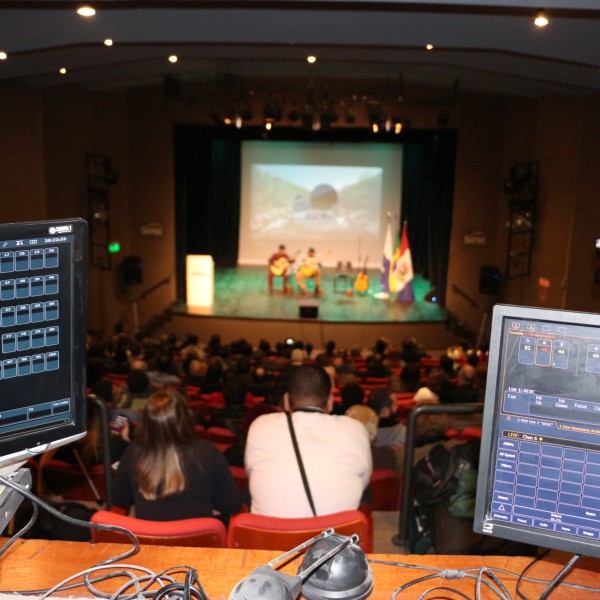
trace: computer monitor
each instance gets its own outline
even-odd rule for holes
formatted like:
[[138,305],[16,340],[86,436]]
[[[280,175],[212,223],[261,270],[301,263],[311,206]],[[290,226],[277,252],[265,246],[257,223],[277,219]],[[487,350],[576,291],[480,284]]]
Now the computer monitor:
[[516,541],[600,558],[600,315],[568,311],[498,305],[493,310],[487,386],[486,390],[474,527],[475,531]]
[[78,219],[10,224],[0,224],[0,465],[2,474],[7,475],[14,466],[49,449],[74,441],[83,436],[86,430],[85,402],[87,266],[88,243],[86,222]]

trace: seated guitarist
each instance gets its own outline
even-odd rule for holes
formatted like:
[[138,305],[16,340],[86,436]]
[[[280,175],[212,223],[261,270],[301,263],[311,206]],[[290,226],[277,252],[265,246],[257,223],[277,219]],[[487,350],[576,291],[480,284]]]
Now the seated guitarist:
[[319,257],[317,256],[314,248],[309,248],[308,254],[302,257],[300,264],[296,272],[296,279],[301,293],[305,294],[306,288],[305,278],[314,278],[315,292],[315,296],[321,295],[319,288],[320,284],[320,270],[321,266]]
[[283,277],[283,288],[285,293],[289,292],[290,290],[288,286],[288,269],[290,264],[294,262],[294,258],[292,258],[287,254],[285,244],[280,244],[277,252],[272,255],[269,259],[269,277],[268,281],[269,287],[269,292],[273,292],[273,279],[275,276],[279,276]]

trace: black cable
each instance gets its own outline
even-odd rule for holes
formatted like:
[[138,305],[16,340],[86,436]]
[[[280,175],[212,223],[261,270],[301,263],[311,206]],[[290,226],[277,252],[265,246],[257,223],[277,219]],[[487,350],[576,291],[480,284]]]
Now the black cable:
[[576,563],[582,556],[579,554],[575,554],[563,568],[551,581],[540,597],[540,600],[546,600],[546,599],[552,591],[560,582],[563,577],[570,572],[573,567]]
[[37,519],[39,512],[38,506],[34,503],[32,506],[32,515],[30,519],[22,529],[11,537],[6,543],[0,550],[0,558],[4,555],[7,550],[19,539],[25,535],[32,527],[35,523]]
[[525,573],[535,564],[539,561],[543,559],[550,551],[550,549],[545,549],[542,553],[537,555],[531,562],[527,564],[519,575],[517,580],[516,587],[516,595],[523,600],[528,600],[528,598],[519,590],[521,581],[525,579]]
[[133,546],[130,550],[101,562],[97,566],[105,565],[120,561],[135,555],[139,550],[139,542],[136,536],[128,530],[122,527],[89,522],[74,518],[68,515],[62,513],[38,497],[25,487],[1,476],[0,477],[0,484],[10,488],[39,506],[54,516],[72,525],[88,528],[117,532],[127,535]]

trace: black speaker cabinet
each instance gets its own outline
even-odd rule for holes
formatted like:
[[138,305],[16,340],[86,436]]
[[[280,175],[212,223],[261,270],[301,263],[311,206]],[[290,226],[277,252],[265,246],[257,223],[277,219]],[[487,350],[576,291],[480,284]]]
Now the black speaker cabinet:
[[479,291],[480,294],[485,294],[494,295],[498,293],[500,278],[500,269],[495,266],[485,265],[480,268]]
[[318,318],[318,310],[319,306],[317,301],[311,300],[307,300],[299,302],[299,318]]
[[143,267],[142,258],[139,256],[123,256],[122,269],[123,283],[126,285],[134,285],[143,283]]

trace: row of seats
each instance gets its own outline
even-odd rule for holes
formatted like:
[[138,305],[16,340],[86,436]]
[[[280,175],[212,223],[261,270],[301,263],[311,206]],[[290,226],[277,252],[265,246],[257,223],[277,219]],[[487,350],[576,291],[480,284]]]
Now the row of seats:
[[[303,518],[286,519],[246,513],[241,513],[231,518],[228,528],[217,518],[199,518],[162,522],[148,521],[127,516],[110,511],[99,511],[90,519],[92,523],[122,527],[134,533],[142,544],[205,547],[221,547],[251,549],[263,549],[287,551],[331,527],[338,533],[349,536],[357,534],[360,539],[359,543],[365,554],[373,551],[372,529],[370,521],[366,514],[357,509],[329,515]],[[115,531],[93,528],[91,540],[95,543],[110,542],[123,543],[128,541],[124,534]]]
[[[54,495],[66,500],[93,501],[101,501],[105,499],[106,493],[103,465],[94,465],[88,468],[85,474],[78,465],[56,459],[46,461],[40,473],[38,463],[32,460],[29,465],[33,472],[34,479],[41,488],[40,495]],[[370,483],[371,495],[370,510],[398,510],[401,480],[393,469],[375,469],[372,474]],[[246,490],[248,483],[248,477],[244,468],[231,466],[230,469],[236,483],[241,490]]]

